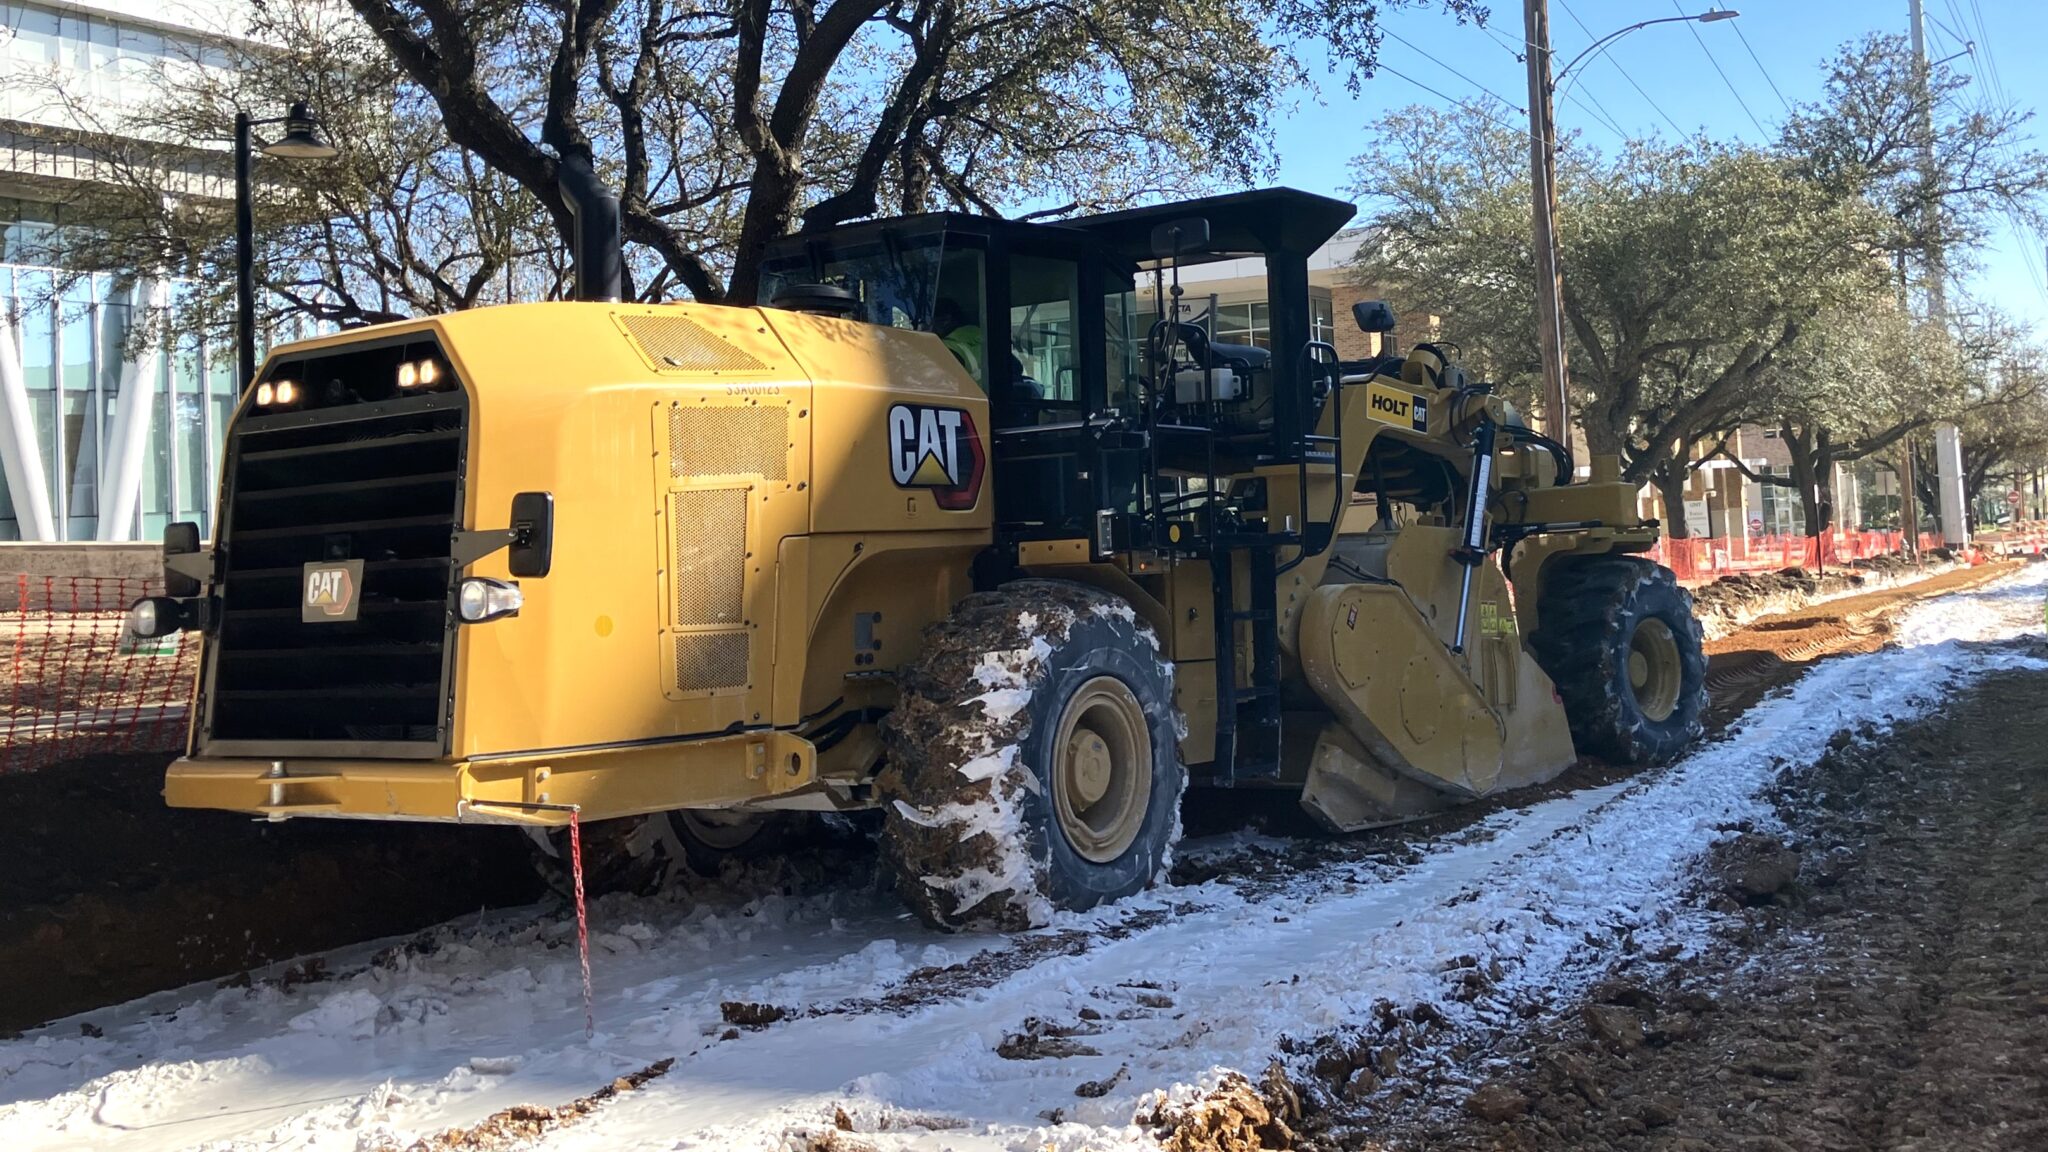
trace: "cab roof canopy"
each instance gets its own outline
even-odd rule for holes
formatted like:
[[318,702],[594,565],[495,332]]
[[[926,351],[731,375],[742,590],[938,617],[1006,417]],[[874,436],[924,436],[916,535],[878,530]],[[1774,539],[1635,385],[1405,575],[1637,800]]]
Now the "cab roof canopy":
[[1154,261],[1150,237],[1155,226],[1199,216],[1209,223],[1210,239],[1203,251],[1182,254],[1179,263],[1190,264],[1263,253],[1288,253],[1306,258],[1350,222],[1357,210],[1350,203],[1290,188],[1275,187],[1056,220],[1024,222],[951,211],[856,221],[816,233],[792,235],[770,243],[768,258],[781,260],[830,247],[883,242],[885,237],[944,233],[1017,239],[1032,235],[1083,235],[1113,258],[1136,266]]
[[1203,252],[1184,254],[1179,261],[1186,264],[1268,252],[1285,252],[1307,256],[1349,224],[1357,209],[1350,203],[1290,188],[1276,187],[1137,208],[1059,221],[1060,225],[1089,232],[1120,255],[1137,263],[1152,260],[1151,238],[1154,228],[1175,221],[1198,217],[1208,221],[1210,239]]

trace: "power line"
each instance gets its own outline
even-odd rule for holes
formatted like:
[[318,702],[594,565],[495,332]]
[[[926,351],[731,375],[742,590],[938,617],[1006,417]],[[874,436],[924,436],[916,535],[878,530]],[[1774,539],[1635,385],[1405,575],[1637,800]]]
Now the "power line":
[[1586,99],[1582,100],[1578,91],[1569,89],[1563,93],[1564,98],[1577,105],[1598,123],[1616,135],[1625,144],[1630,137],[1618,122],[1590,93],[1586,93]]
[[[1958,33],[1940,18],[1939,14],[1927,13],[1926,17],[1928,21],[1941,29],[1959,46],[1963,45],[1968,38]],[[1951,14],[1955,16],[1959,24],[1963,22],[1959,12],[1955,10],[1951,3]]]
[[[1663,120],[1672,127],[1681,141],[1691,135],[1677,123],[1633,78],[1619,62],[1610,55],[1603,53],[1602,58],[1616,70],[1624,79]],[[1564,0],[1559,0],[1559,5],[1590,39],[1595,34]]]
[[1792,112],[1792,106],[1778,87],[1770,73],[1753,48],[1743,32],[1738,20],[1732,26],[1743,46],[1788,114]]
[[[1583,100],[1577,92],[1567,89],[1559,94],[1576,105],[1599,125],[1615,135],[1620,142],[1627,143],[1631,137],[1615,117],[1595,98],[1588,92]],[[1473,24],[1482,32],[1488,35],[1519,63],[1526,64],[1527,56],[1491,27],[1483,24]]]
[[1500,101],[1506,106],[1526,115],[1527,109],[1501,95],[1403,37],[1392,29],[1382,28],[1384,34],[1446,70],[1474,87]]
[[[2011,106],[1998,69],[1992,48],[1993,39],[1978,0],[1970,0],[1971,15],[1974,21],[1975,40],[1966,46],[1989,82],[1989,90],[1982,103],[1989,106],[1995,98],[1997,110],[2007,109]],[[2044,271],[2048,271],[2048,258],[2038,270],[2035,258],[2043,256],[2042,235],[2009,206],[2003,212],[2010,230],[2020,241],[2020,257],[2029,278],[2041,298],[2048,301],[2048,281],[2044,281]],[[2001,140],[1999,152],[2007,161],[2011,161],[2015,147],[2010,139]],[[1962,22],[1961,12],[1955,12],[1958,21]]]
[[1382,61],[1375,61],[1372,73],[1385,72],[1405,81],[1456,106],[1471,108],[1498,126],[1513,131],[1527,139],[1535,139],[1526,127],[1513,124],[1498,117],[1486,105],[1474,100],[1452,96],[1432,86],[1405,74]]
[[[1739,105],[1761,134],[1768,136],[1768,132],[1743,99],[1701,35],[1690,20],[1686,20],[1686,27],[1709,60],[1711,64]],[[1670,0],[1674,9],[1681,17],[1688,15],[1677,0]]]

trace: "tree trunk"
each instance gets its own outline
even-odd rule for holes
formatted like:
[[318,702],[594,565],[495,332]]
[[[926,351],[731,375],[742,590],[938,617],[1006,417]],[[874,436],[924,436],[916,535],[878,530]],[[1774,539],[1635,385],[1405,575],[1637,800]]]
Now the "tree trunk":
[[1685,512],[1685,498],[1684,491],[1689,473],[1684,460],[1667,460],[1652,473],[1652,482],[1659,493],[1665,509],[1664,529],[1668,538],[1685,539],[1691,535]]
[[1790,459],[1792,486],[1800,497],[1806,535],[1818,536],[1825,532],[1832,513],[1831,480],[1824,474],[1831,469],[1829,463],[1821,459],[1828,438],[1825,430],[1797,429],[1789,421],[1781,423],[1780,436]]

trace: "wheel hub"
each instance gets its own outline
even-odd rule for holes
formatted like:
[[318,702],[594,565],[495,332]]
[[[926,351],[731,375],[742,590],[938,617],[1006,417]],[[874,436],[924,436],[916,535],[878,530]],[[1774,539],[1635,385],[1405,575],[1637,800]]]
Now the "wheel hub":
[[1683,683],[1683,662],[1675,633],[1668,624],[1657,618],[1646,618],[1639,621],[1631,637],[1628,655],[1628,671],[1631,689],[1641,712],[1650,720],[1660,722],[1666,720],[1676,711]]
[[1077,731],[1069,741],[1067,752],[1072,761],[1075,798],[1084,806],[1091,805],[1101,800],[1108,791],[1113,771],[1108,744],[1094,731]]
[[1052,747],[1057,751],[1052,783],[1054,813],[1061,834],[1080,856],[1097,863],[1111,863],[1129,849],[1143,827],[1150,801],[1153,751],[1146,714],[1129,687],[1113,676],[1099,676],[1080,685],[1063,710]]

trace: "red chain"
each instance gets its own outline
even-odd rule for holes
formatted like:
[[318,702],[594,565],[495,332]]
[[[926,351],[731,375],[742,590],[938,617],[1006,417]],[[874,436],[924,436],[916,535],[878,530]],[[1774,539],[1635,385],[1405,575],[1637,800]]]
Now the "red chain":
[[572,878],[576,913],[583,1002],[586,1024],[586,1040],[594,1036],[593,998],[589,954],[588,928],[578,811],[571,806],[569,814]]

